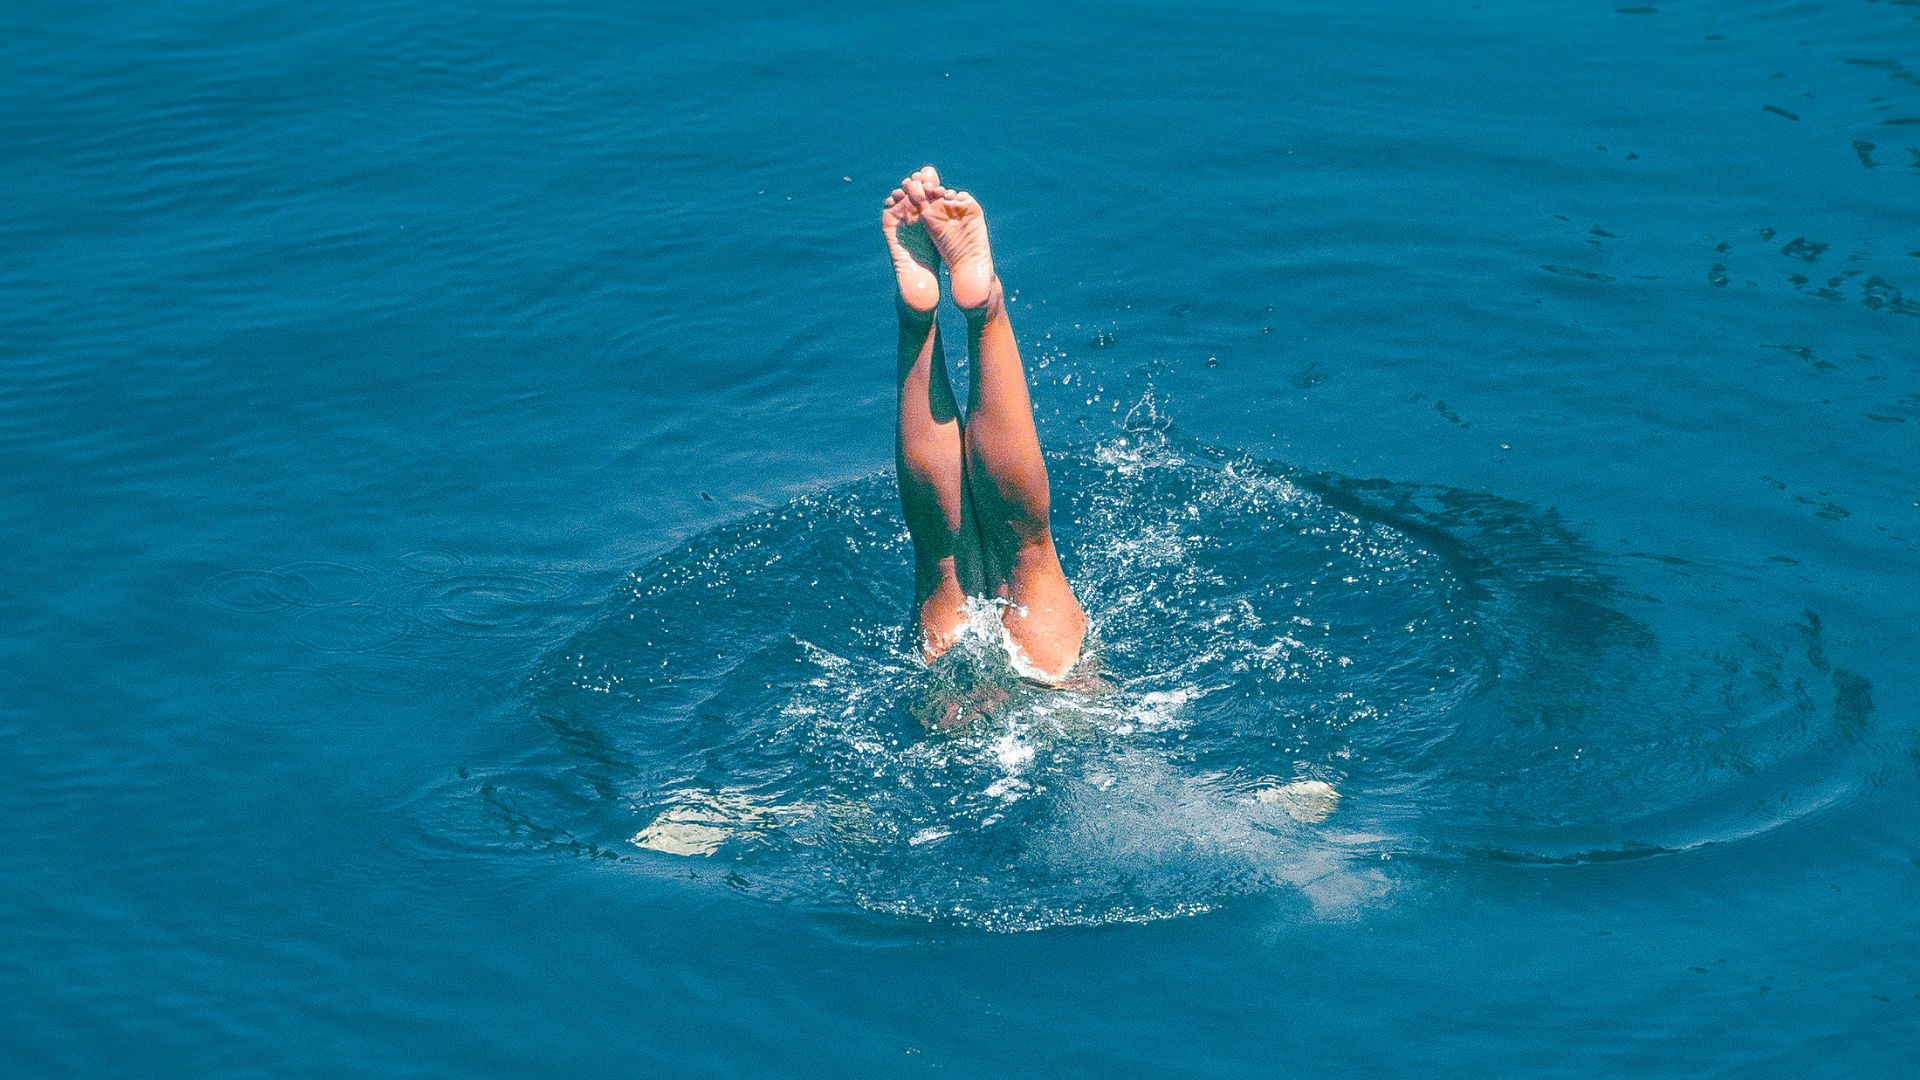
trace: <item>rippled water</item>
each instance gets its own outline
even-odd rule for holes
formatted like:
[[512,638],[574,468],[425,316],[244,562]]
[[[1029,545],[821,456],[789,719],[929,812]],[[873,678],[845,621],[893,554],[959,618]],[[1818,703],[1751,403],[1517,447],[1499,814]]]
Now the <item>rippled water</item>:
[[[637,571],[609,606],[541,663],[528,696],[521,749],[508,760],[463,773],[442,813],[448,831],[485,847],[616,859],[646,873],[677,873],[676,858],[719,858],[725,885],[784,903],[839,905],[1008,931],[1197,914],[1249,893],[1297,894],[1315,917],[1347,917],[1408,887],[1434,858],[1582,862],[1668,854],[1775,830],[1849,795],[1881,761],[1861,744],[1875,708],[1867,679],[1825,658],[1819,617],[1702,649],[1665,644],[1635,616],[1607,563],[1550,514],[1484,493],[1306,475],[1171,439],[1142,422],[1104,442],[1058,453],[1051,462],[1072,536],[1064,556],[1093,615],[1094,661],[1069,690],[1037,688],[1015,674],[987,609],[962,646],[929,671],[918,658],[896,594],[911,559],[890,476],[807,495],[701,535]],[[1150,394],[1128,416],[1152,415]]]
[[[112,3],[1,13],[0,536],[9,555],[0,644],[0,954],[0,1073],[24,1075],[968,1075],[1899,1076],[1920,1040],[1915,623],[1920,617],[1920,11],[1911,4],[1134,4],[930,12],[359,3],[305,8],[200,0],[145,10]],[[1049,451],[1062,555],[1093,620],[1098,662],[1066,691],[1032,688],[984,633],[929,670],[909,649],[907,547],[891,481],[891,326],[873,211],[895,177],[929,159],[986,205]]]

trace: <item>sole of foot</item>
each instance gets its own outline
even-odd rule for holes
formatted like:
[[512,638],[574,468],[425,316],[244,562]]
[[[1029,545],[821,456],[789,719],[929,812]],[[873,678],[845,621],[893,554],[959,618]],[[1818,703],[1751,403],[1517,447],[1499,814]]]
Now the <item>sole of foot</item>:
[[1000,295],[999,283],[993,265],[984,214],[978,202],[968,192],[940,190],[921,215],[935,248],[948,267],[952,297],[957,306],[971,312],[988,308]]
[[886,198],[881,215],[881,227],[896,276],[900,302],[904,308],[918,314],[930,313],[937,305],[939,297],[938,271],[941,259],[924,220],[927,209],[940,187],[938,174],[932,166],[926,166],[906,177]]

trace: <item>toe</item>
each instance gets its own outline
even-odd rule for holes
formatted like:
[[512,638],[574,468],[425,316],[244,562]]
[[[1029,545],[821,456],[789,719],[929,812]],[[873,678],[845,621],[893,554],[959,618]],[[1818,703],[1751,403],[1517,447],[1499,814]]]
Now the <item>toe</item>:
[[928,200],[928,194],[916,175],[907,179],[903,184],[903,188],[909,201],[917,208],[925,204]]

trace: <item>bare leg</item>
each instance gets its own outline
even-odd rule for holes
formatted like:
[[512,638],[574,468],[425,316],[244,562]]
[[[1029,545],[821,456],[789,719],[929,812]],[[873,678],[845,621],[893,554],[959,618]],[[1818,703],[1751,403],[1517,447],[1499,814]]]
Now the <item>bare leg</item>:
[[957,406],[948,378],[934,309],[938,299],[938,257],[921,219],[939,179],[929,166],[908,177],[888,198],[880,221],[897,277],[899,400],[896,449],[896,468],[905,519],[914,544],[916,616],[924,655],[931,660],[949,648],[964,621],[965,583],[962,576],[975,560],[970,512],[964,484],[962,431]]
[[1013,603],[1003,617],[1012,640],[1043,673],[1060,677],[1077,661],[1087,628],[1084,614],[1060,566],[1049,525],[1050,499],[1048,478],[1031,409],[1026,378],[993,264],[981,207],[968,193],[941,190],[925,209],[924,220],[937,250],[949,265],[952,297],[966,316],[972,381],[967,422],[963,434],[966,488],[973,504],[990,589]]

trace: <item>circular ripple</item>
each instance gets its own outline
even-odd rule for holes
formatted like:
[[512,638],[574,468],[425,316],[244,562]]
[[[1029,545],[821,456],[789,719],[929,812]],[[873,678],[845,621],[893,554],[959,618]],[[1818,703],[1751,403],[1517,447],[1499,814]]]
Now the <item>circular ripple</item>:
[[365,568],[323,560],[304,560],[288,563],[276,568],[276,572],[296,583],[298,591],[297,603],[312,606],[353,602],[368,596],[376,586],[376,576]]
[[566,576],[552,572],[495,570],[463,573],[438,578],[421,587],[414,595],[413,611],[424,623],[443,632],[466,637],[489,637],[536,631],[568,608],[565,603],[573,583]]
[[401,557],[401,563],[408,571],[434,576],[441,576],[457,572],[467,561],[464,555],[450,548],[429,547],[407,553]]
[[353,602],[366,596],[373,588],[374,576],[365,569],[344,564],[318,560],[291,562],[272,569],[243,569],[224,572],[209,578],[203,590],[210,606],[237,613],[258,614],[293,607],[314,607]]
[[210,606],[234,613],[255,614],[281,610],[294,605],[298,597],[298,583],[289,575],[273,570],[246,569],[223,572],[208,579],[204,587],[205,600]]
[[[1818,621],[1699,658],[1668,650],[1632,616],[1596,558],[1550,514],[1480,493],[1295,473],[1147,431],[1050,459],[1063,558],[1090,615],[1099,676],[1064,692],[1036,689],[1011,673],[986,609],[972,634],[931,669],[917,660],[906,621],[910,550],[890,477],[877,477],[801,498],[700,535],[639,570],[597,619],[540,665],[519,752],[466,778],[450,805],[481,810],[452,822],[475,842],[619,857],[662,874],[716,864],[728,884],[787,902],[836,905],[1006,930],[1179,916],[1259,893],[1334,916],[1370,902],[1429,859],[1490,858],[1547,863],[1630,857],[1748,835],[1801,815],[1848,790],[1842,763],[1869,721],[1870,689],[1820,650]],[[492,633],[555,595],[542,579],[464,577],[440,583],[449,624]]]

